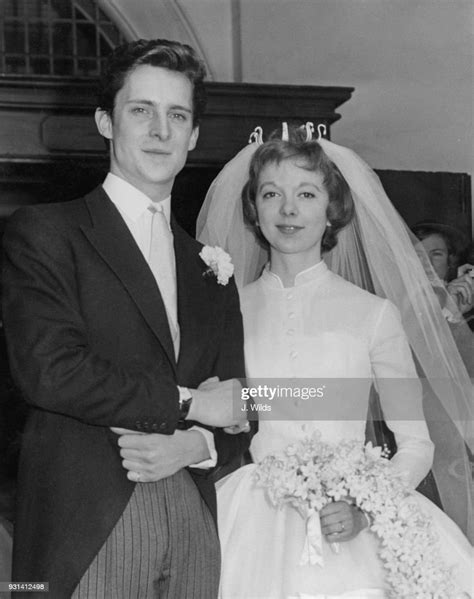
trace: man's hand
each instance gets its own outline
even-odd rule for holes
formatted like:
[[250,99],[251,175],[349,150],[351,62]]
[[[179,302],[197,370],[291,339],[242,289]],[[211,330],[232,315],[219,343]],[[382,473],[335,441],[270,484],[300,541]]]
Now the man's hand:
[[232,379],[220,382],[217,377],[213,377],[201,383],[198,389],[191,390],[193,398],[187,419],[195,421],[209,426],[220,427],[233,427],[235,426],[245,428],[247,421],[247,413],[245,410],[245,402],[241,396],[241,386],[238,380]]
[[355,506],[344,501],[338,501],[325,505],[320,511],[321,532],[326,536],[328,542],[343,542],[348,541],[356,537],[360,531],[368,526],[367,518],[361,510]]
[[118,443],[123,466],[127,472],[127,479],[136,482],[154,482],[172,475],[181,469],[209,458],[209,453],[205,439],[199,431],[184,431],[176,430],[174,435],[147,434],[120,428],[110,428],[113,432],[119,435]]

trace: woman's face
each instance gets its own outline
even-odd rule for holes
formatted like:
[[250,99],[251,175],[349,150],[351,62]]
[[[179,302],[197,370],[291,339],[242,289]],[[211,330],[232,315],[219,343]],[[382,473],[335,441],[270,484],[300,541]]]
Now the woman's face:
[[442,236],[436,233],[433,233],[422,240],[421,242],[425,250],[436,273],[441,280],[447,280],[449,264],[449,256],[447,244]]
[[321,241],[326,227],[329,196],[323,182],[323,173],[307,170],[298,165],[298,159],[285,159],[280,164],[269,163],[262,169],[258,181],[256,200],[258,223],[262,233],[269,243],[272,254],[299,254],[308,265],[319,262],[321,258]]

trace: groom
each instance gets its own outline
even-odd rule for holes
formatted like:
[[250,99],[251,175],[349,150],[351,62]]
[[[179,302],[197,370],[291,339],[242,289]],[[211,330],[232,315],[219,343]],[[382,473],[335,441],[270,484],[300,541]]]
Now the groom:
[[211,468],[235,461],[248,445],[247,434],[227,435],[221,427],[243,427],[232,407],[233,378],[244,376],[242,325],[237,292],[232,278],[222,285],[199,255],[202,246],[185,234],[169,211],[172,183],[198,140],[198,123],[204,107],[204,66],[189,46],[165,40],[140,40],[117,48],[109,58],[102,78],[96,124],[110,148],[110,171],[102,186],[76,201],[25,208],[14,214],[4,235],[4,319],[12,373],[31,408],[23,439],[20,466],[13,574],[14,581],[49,582],[50,598],[153,597],[176,599],[210,599],[217,596],[220,557],[216,526],[216,502]]

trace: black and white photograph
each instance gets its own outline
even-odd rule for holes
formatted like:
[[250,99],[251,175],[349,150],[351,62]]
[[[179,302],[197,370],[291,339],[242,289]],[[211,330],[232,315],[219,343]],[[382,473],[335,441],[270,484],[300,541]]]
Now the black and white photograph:
[[474,3],[465,0],[0,0],[0,599],[474,599],[474,209]]

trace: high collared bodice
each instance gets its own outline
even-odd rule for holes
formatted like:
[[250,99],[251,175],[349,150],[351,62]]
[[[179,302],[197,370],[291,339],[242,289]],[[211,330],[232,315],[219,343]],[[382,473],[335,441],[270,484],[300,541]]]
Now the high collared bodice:
[[[297,275],[293,287],[285,288],[279,278],[267,268],[258,280],[244,288],[240,299],[244,320],[246,367],[250,384],[276,386],[296,384],[316,387],[327,379],[338,379],[348,383],[335,411],[330,393],[324,397],[312,399],[310,418],[307,402],[302,412],[301,402],[273,402],[271,411],[259,412],[259,432],[254,438],[251,449],[253,457],[258,461],[269,453],[283,449],[286,445],[316,429],[322,432],[323,439],[335,442],[344,438],[364,439],[369,393],[373,379],[416,379],[416,372],[397,311],[390,302],[364,291],[331,272],[323,261]],[[388,393],[382,399],[387,420],[396,413],[399,402],[397,395]],[[414,395],[409,400],[414,407],[410,414],[422,417],[420,387],[416,383],[410,387]],[[393,422],[391,428],[400,430],[400,422]],[[350,379],[358,379],[358,385],[350,386]]]

